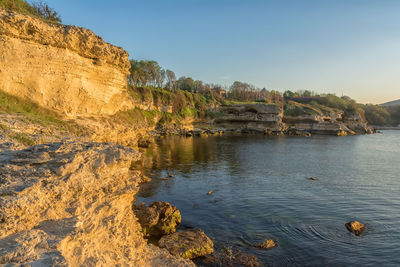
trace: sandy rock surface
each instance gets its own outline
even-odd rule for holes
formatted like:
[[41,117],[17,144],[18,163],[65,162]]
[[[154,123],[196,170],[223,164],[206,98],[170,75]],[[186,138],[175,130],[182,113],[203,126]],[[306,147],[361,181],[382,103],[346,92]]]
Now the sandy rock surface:
[[0,264],[37,264],[41,266],[113,266],[117,265],[128,266],[194,266],[192,262],[173,256],[166,251],[149,244],[143,239],[142,230],[132,209],[132,203],[138,188],[139,172],[128,170],[132,161],[141,156],[133,150],[118,145],[76,142],[61,142],[34,146],[23,150],[5,150],[0,153],[0,212]]

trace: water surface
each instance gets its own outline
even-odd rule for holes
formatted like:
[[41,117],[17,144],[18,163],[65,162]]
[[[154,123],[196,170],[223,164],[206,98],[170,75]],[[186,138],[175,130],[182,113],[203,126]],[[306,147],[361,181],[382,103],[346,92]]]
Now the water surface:
[[[204,138],[171,137],[162,139],[144,152],[145,156],[142,163],[153,180],[142,188],[138,201],[149,203],[157,200],[170,202],[181,210],[184,225],[201,228],[213,239],[217,250],[227,246],[236,248],[255,255],[264,266],[314,266],[318,265],[333,266],[355,265],[370,266],[378,264],[385,266],[400,265],[400,131],[386,131],[382,134],[341,137],[325,136],[301,137],[219,136]],[[367,228],[361,237],[354,236],[345,229],[344,224],[355,219],[364,222]],[[252,246],[268,238],[274,238],[279,242],[279,247],[266,251],[257,249]],[[174,177],[165,182],[161,178],[172,172]],[[320,180],[316,181],[306,179],[313,176]],[[211,190],[215,191],[211,196],[206,194]]]

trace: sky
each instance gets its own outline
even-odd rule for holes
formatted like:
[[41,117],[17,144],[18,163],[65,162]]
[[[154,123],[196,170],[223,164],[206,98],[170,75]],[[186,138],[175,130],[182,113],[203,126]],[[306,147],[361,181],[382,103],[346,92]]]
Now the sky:
[[60,14],[64,23],[84,27],[92,30],[106,41],[122,47],[129,52],[131,58],[137,59],[156,60],[164,68],[173,70],[178,77],[187,76],[210,83],[216,83],[229,86],[235,81],[242,81],[270,90],[310,90],[320,93],[330,92],[339,95],[347,95],[362,103],[382,103],[400,98],[400,1],[396,0],[184,0],[120,0],[116,1],[104,0],[47,0],[48,4]]

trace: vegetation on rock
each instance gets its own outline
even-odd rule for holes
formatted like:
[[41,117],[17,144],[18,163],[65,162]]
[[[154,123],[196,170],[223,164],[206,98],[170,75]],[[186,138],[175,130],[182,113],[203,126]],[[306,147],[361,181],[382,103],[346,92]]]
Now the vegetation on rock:
[[173,234],[163,236],[160,240],[158,245],[162,248],[166,248],[170,253],[174,255],[178,255],[183,258],[188,259],[193,259],[198,257],[207,255],[213,253],[213,249],[214,245],[210,238],[201,230],[194,230],[196,231],[191,231],[177,232]]
[[60,15],[52,8],[48,6],[45,2],[39,1],[34,2],[31,4],[24,0],[0,0],[0,8],[1,8],[17,12],[22,14],[31,16],[39,18],[51,23],[61,23],[62,21]]

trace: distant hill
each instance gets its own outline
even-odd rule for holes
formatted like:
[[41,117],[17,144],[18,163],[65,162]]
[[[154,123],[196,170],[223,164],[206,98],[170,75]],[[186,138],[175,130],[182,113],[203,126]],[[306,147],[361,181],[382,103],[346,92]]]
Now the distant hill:
[[384,106],[391,106],[400,105],[400,99],[398,100],[392,101],[381,104],[379,105]]

